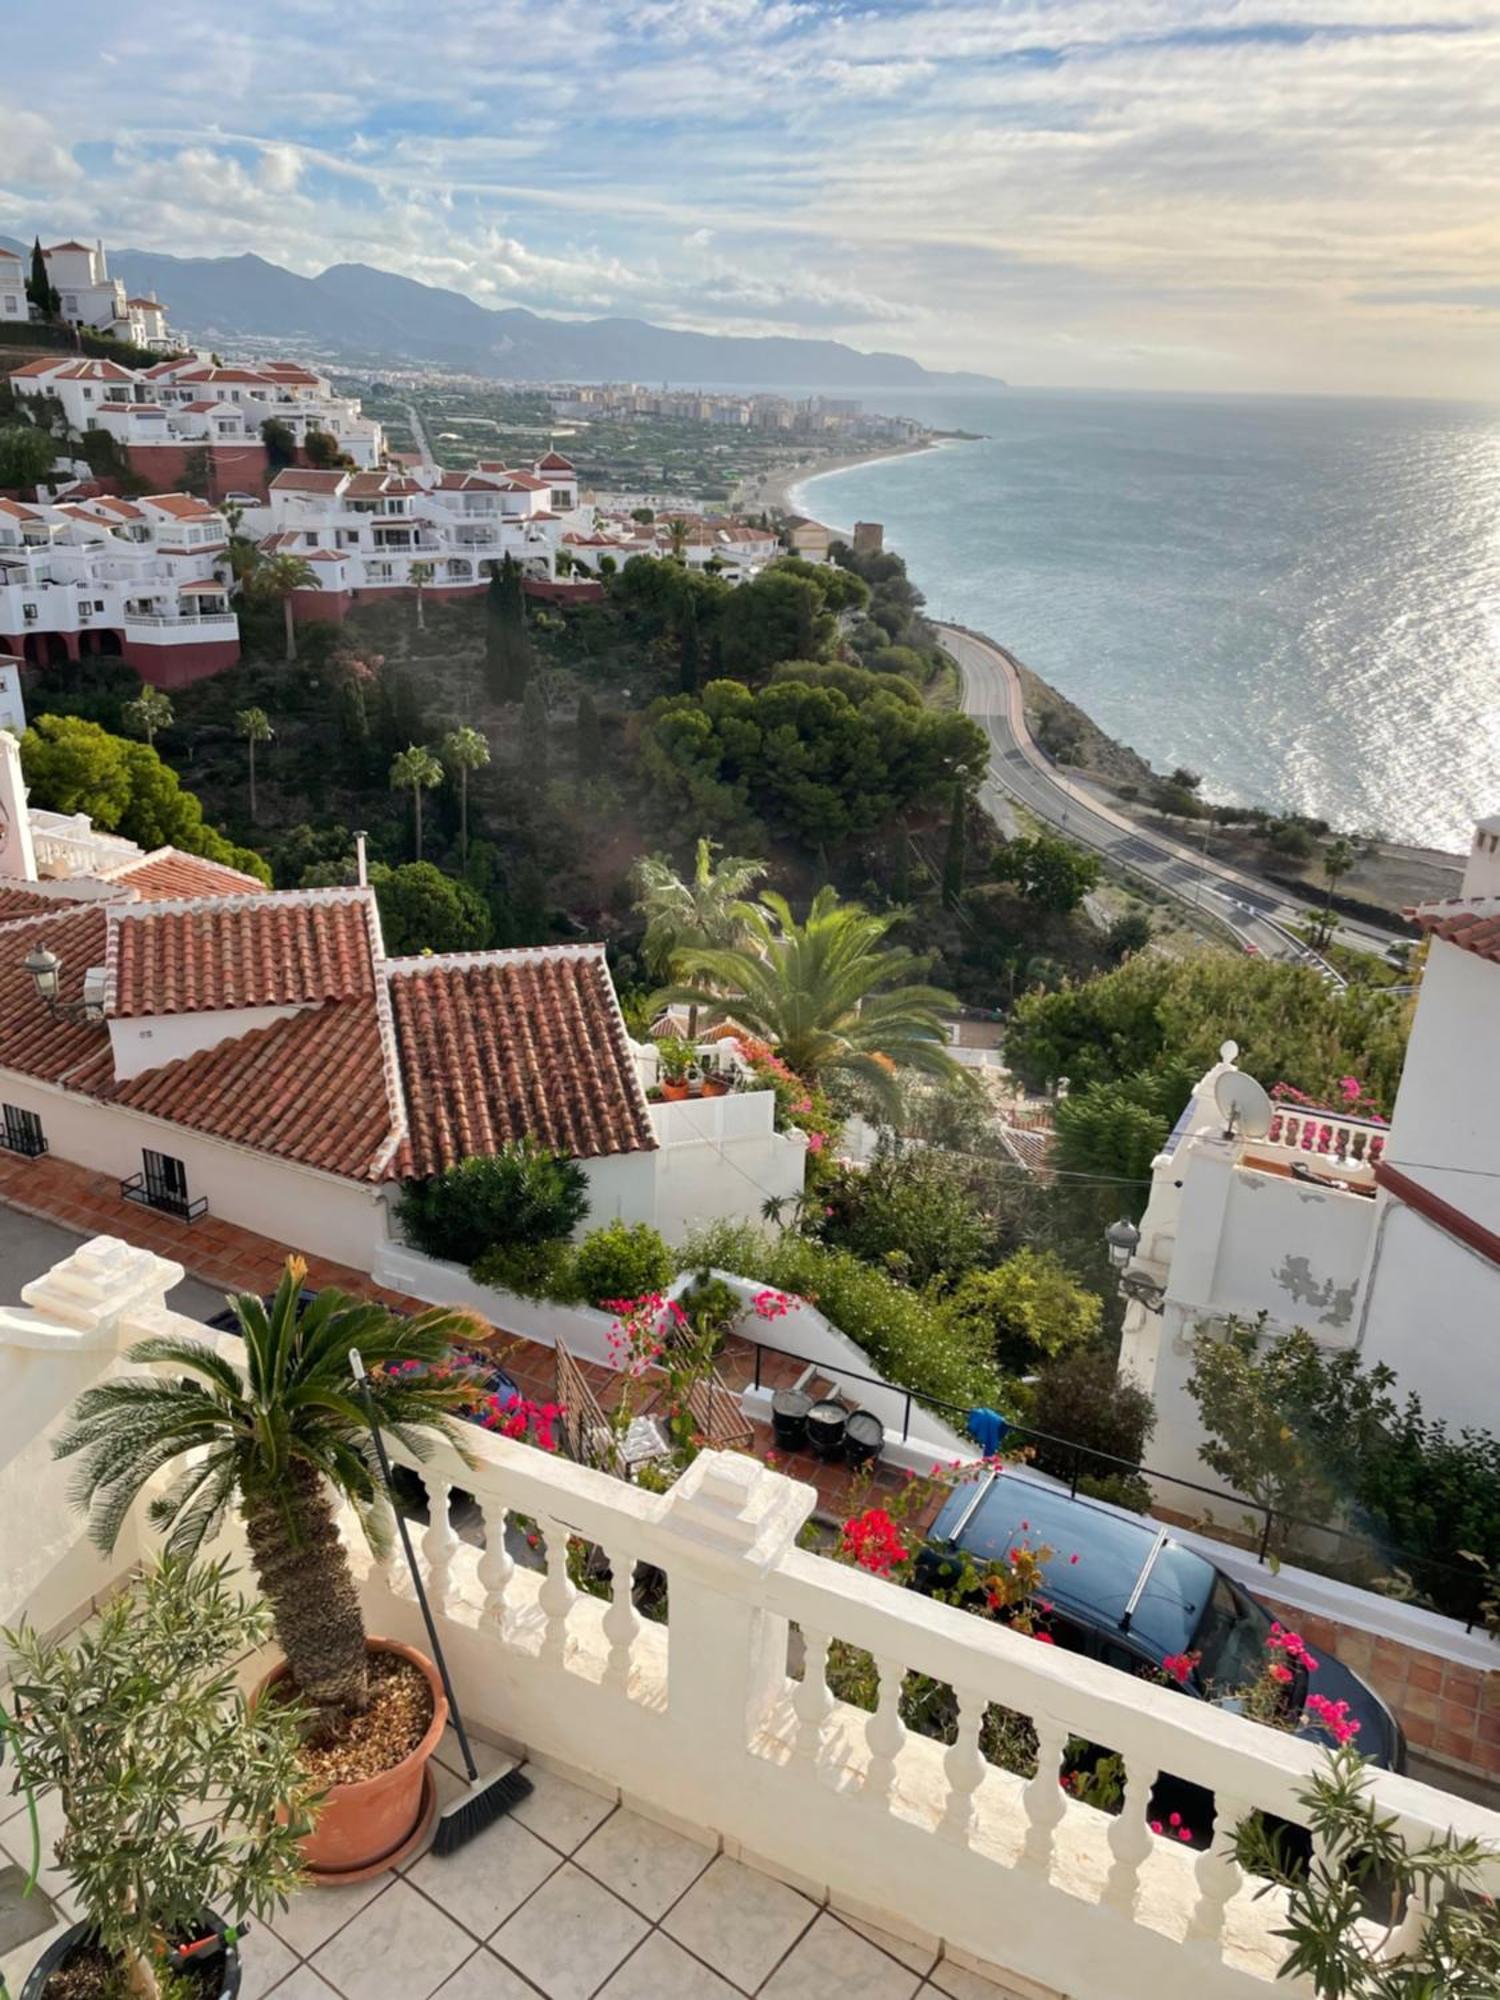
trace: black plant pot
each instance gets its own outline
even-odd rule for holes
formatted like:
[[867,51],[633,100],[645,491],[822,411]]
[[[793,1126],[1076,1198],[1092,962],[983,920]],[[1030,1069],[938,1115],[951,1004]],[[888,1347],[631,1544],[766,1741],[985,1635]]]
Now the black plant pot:
[[860,1409],[849,1414],[845,1427],[845,1456],[848,1463],[858,1467],[878,1461],[884,1442],[884,1427],[879,1418],[871,1411]]
[[[84,1923],[71,1927],[50,1945],[28,1975],[21,1989],[20,2000],[40,2000],[51,1975],[60,1970],[71,1953],[91,1937],[91,1928]],[[215,2000],[236,2000],[241,1990],[241,1965],[237,1944],[227,1943],[216,1962],[220,1972],[220,1983],[213,1991]],[[223,1935],[227,1926],[209,1911],[204,1918],[205,1930],[209,1927]]]
[[794,1389],[780,1389],[773,1394],[771,1407],[773,1435],[778,1449],[784,1451],[800,1451],[807,1446],[807,1417],[812,1405],[811,1398],[801,1391]]
[[826,1461],[839,1460],[844,1450],[847,1414],[842,1404],[831,1400],[825,1400],[813,1404],[807,1413],[806,1424],[808,1444],[815,1455]]

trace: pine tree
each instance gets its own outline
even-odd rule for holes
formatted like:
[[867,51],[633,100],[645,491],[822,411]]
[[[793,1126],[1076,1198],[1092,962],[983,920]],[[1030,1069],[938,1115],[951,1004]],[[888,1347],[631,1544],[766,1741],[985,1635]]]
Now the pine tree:
[[550,752],[550,725],[539,684],[533,681],[526,688],[522,705],[519,736],[523,781],[538,791],[544,788],[548,780]]
[[58,293],[51,283],[38,235],[34,238],[30,274],[26,287],[27,297],[43,320],[55,320],[60,317],[61,301]]
[[599,775],[603,762],[603,745],[597,708],[590,694],[585,691],[580,697],[577,710],[575,750],[578,775],[585,778]]
[[682,609],[679,626],[680,668],[680,690],[688,694],[697,693],[700,681],[700,648],[696,597],[689,591]]
[[898,824],[896,829],[891,892],[893,901],[898,905],[905,906],[910,903],[911,885],[909,838],[905,825]]
[[942,890],[944,905],[951,909],[957,909],[962,901],[964,888],[966,833],[966,802],[963,782],[956,780],[953,789],[949,836],[944,866]]
[[498,566],[492,566],[486,605],[486,678],[494,699],[505,702],[521,702],[527,693],[532,664],[530,641],[527,631],[522,570],[511,555],[506,555]]

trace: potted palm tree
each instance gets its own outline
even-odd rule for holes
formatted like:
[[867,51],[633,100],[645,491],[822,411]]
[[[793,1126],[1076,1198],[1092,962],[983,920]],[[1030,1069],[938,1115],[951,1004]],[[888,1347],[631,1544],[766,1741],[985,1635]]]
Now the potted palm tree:
[[46,1949],[22,1987],[22,2000],[220,1999],[240,1992],[238,1932],[247,1917],[272,1915],[301,1880],[300,1842],[313,1820],[313,1800],[302,1758],[302,1714],[290,1704],[251,1704],[236,1684],[236,1665],[245,1650],[264,1642],[271,1622],[265,1606],[244,1601],[225,1566],[168,1558],[108,1605],[84,1631],[61,1642],[43,1639],[29,1627],[4,1633],[16,1717],[8,1732],[23,1782],[34,1792],[56,1792],[64,1821],[55,1852],[83,1916]]
[[331,1289],[304,1296],[305,1262],[292,1257],[269,1304],[250,1294],[230,1300],[244,1345],[244,1368],[197,1339],[157,1335],[134,1344],[127,1359],[171,1368],[172,1376],[123,1376],[93,1386],[80,1397],[55,1453],[82,1459],[78,1490],[89,1510],[91,1538],[108,1553],[146,1484],[176,1460],[187,1458],[167,1492],[149,1502],[148,1519],[165,1533],[170,1554],[194,1556],[209,1542],[235,1502],[285,1661],[265,1683],[270,1699],[297,1698],[314,1714],[303,1760],[326,1794],[317,1829],[304,1844],[304,1859],[315,1880],[350,1880],[388,1865],[422,1836],[436,1803],[427,1769],[448,1710],[437,1670],[415,1647],[365,1635],[358,1592],[335,1516],[335,1495],[349,1501],[378,1545],[384,1519],[372,1440],[353,1386],[348,1354],[357,1347],[365,1360],[379,1421],[420,1457],[440,1435],[466,1456],[450,1415],[467,1391],[466,1380],[433,1367],[406,1370],[400,1363],[440,1364],[477,1336],[475,1321],[461,1312],[435,1309],[407,1318]]
[[669,1101],[678,1101],[689,1097],[694,1077],[696,1052],[692,1043],[680,1037],[663,1037],[655,1044],[663,1097]]

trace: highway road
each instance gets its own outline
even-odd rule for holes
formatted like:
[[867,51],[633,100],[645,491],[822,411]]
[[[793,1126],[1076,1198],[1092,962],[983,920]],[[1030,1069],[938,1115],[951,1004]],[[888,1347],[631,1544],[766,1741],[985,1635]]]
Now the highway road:
[[1251,878],[1196,854],[1192,848],[1150,833],[1088,794],[1037,746],[1025,721],[1021,684],[1012,659],[1001,649],[953,627],[939,625],[939,639],[959,667],[965,710],[984,730],[992,746],[991,774],[980,796],[1005,831],[1014,826],[1012,800],[1080,845],[1092,848],[1113,865],[1152,884],[1232,934],[1242,946],[1270,958],[1311,962],[1343,983],[1287,926],[1304,916],[1304,909]]

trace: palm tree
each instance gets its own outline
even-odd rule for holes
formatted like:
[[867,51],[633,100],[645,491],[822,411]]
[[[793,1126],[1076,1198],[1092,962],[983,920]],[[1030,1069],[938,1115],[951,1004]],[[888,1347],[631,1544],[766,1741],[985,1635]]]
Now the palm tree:
[[943,1012],[957,1005],[952,995],[917,981],[927,961],[904,948],[883,946],[884,937],[906,912],[871,913],[858,904],[844,904],[830,885],[814,897],[805,922],[797,923],[784,897],[768,892],[745,910],[748,944],[729,948],[683,948],[678,958],[688,983],[660,997],[704,1006],[713,1021],[730,1019],[772,1044],[789,1067],[809,1086],[839,1075],[864,1084],[882,1106],[892,1111],[899,1102],[898,1073],[905,1069],[948,1080],[960,1072],[948,1051]]
[[423,852],[422,792],[439,784],[443,775],[442,765],[429,749],[423,746],[412,745],[395,757],[390,768],[390,784],[393,789],[411,787],[414,808],[415,856],[420,861]]
[[[650,972],[660,982],[684,976],[683,956],[688,949],[728,949],[745,943],[751,913],[744,900],[767,872],[765,862],[735,855],[713,860],[717,843],[701,837],[697,843],[694,869],[691,878],[680,877],[663,856],[644,857],[633,866],[632,879],[637,892],[635,907],[647,918],[642,952]],[[690,1013],[689,1036],[696,1034],[697,1006]]]
[[668,530],[669,549],[672,557],[680,560],[684,560],[690,532],[690,525],[686,518],[679,516],[669,519]]
[[435,566],[431,561],[420,560],[410,563],[408,574],[416,594],[416,623],[419,631],[425,630],[425,621],[423,592],[425,587],[433,581],[436,573]]
[[264,710],[258,707],[249,707],[236,712],[235,725],[237,733],[245,739],[248,747],[250,816],[253,823],[258,818],[256,783],[256,748],[258,744],[271,741],[275,732]]
[[246,588],[256,597],[281,604],[284,621],[285,645],[284,660],[291,663],[297,657],[292,598],[296,590],[317,588],[316,575],[310,563],[298,555],[277,554],[264,559],[248,576]]
[[149,746],[153,746],[156,732],[170,727],[174,718],[174,710],[171,701],[161,689],[146,682],[138,696],[124,705],[123,715],[130,727],[142,735]]
[[1337,836],[1327,847],[1323,856],[1323,870],[1326,886],[1325,902],[1321,926],[1321,942],[1326,946],[1332,934],[1333,922],[1331,911],[1332,896],[1337,882],[1353,868],[1357,857],[1353,844],[1345,836]]
[[469,773],[490,764],[489,743],[480,731],[470,726],[462,725],[450,731],[442,740],[440,747],[441,759],[451,773],[457,773],[460,796],[460,842],[462,863],[466,865],[468,838],[467,803]]
[[[465,1391],[435,1370],[473,1330],[473,1321],[449,1309],[432,1309],[403,1320],[382,1305],[326,1289],[302,1305],[306,1263],[290,1256],[270,1306],[252,1294],[230,1300],[245,1346],[244,1372],[205,1342],[163,1335],[137,1342],[126,1357],[138,1364],[168,1364],[169,1375],[122,1376],[85,1390],[55,1448],[58,1456],[81,1456],[77,1493],[89,1509],[91,1537],[108,1554],[135,1502],[159,1470],[187,1457],[170,1488],[149,1503],[148,1518],[166,1533],[169,1553],[191,1559],[214,1537],[231,1502],[238,1500],[253,1564],[298,1689],[318,1706],[355,1713],[369,1705],[365,1639],[357,1593],[329,1491],[350,1501],[378,1539],[380,1489],[369,1429],[354,1389],[348,1354],[356,1347],[363,1357],[380,1422],[418,1457],[426,1457],[434,1430],[454,1441],[447,1419]],[[392,1372],[402,1360],[428,1363],[431,1372]]]

